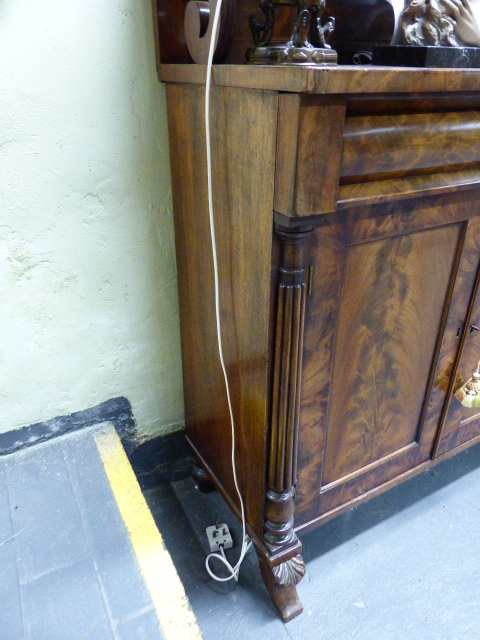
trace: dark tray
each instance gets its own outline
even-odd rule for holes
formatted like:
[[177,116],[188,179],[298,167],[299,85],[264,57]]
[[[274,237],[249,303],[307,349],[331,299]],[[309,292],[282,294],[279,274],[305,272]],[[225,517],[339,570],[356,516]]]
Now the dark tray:
[[421,46],[411,45],[374,45],[373,52],[372,64],[377,65],[408,67],[425,67],[430,68],[434,67],[447,68],[480,68],[480,48],[476,47]]

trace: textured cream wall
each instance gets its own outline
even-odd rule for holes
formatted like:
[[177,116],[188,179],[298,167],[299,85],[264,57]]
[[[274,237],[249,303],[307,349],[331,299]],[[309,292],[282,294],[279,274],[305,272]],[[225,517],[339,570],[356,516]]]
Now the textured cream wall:
[[126,396],[131,403],[140,436],[154,436],[181,427],[183,417],[176,281],[164,93],[156,78],[150,0],[84,0],[80,2],[25,0],[2,0],[0,7],[0,245],[0,432],[90,407],[116,396]]

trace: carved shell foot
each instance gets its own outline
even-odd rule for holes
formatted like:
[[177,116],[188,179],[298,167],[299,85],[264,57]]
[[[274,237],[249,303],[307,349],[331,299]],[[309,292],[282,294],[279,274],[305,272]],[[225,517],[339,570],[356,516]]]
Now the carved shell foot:
[[271,567],[264,557],[259,556],[259,562],[262,575],[272,601],[285,623],[302,612],[302,605],[298,597],[296,590],[296,585],[302,578],[305,572],[305,566],[300,554],[290,559],[275,567]]
[[297,585],[303,577],[305,573],[305,564],[301,555],[297,555],[272,569],[273,575],[276,585],[283,587],[293,587]]

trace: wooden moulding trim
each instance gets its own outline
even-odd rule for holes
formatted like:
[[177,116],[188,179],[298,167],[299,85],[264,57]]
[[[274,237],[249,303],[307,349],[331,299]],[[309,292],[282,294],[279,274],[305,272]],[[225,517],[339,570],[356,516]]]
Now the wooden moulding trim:
[[162,64],[160,67],[160,80],[164,82],[194,84],[206,84],[206,65],[188,64]]
[[[284,317],[285,311],[285,297],[284,288],[280,287],[278,294],[276,324],[277,328],[276,335],[276,341],[274,362],[276,363],[274,377],[272,404],[270,456],[269,465],[269,486],[274,488],[278,491],[283,490],[283,478],[285,462],[284,429],[284,425],[286,421],[284,416],[286,400],[285,395],[285,380],[280,375],[281,368],[278,363],[282,363],[282,367],[289,367],[285,357],[290,355],[290,349],[286,347],[283,337],[285,321]],[[281,335],[282,339],[278,339]]]
[[458,171],[399,178],[380,180],[344,185],[339,186],[339,197],[334,211],[313,211],[307,216],[293,215],[278,211],[274,211],[276,221],[292,231],[303,226],[308,217],[325,216],[335,215],[335,211],[340,211],[357,206],[367,206],[419,198],[428,195],[441,195],[478,188],[480,184],[480,169]]
[[282,263],[279,269],[274,366],[272,397],[271,434],[268,481],[268,487],[278,492],[289,490],[296,481],[296,459],[300,385],[302,361],[303,330],[305,310],[306,288],[302,246],[305,238],[311,231],[294,233],[277,231],[282,241],[283,251]]
[[354,206],[363,206],[415,198],[425,195],[439,195],[457,191],[470,189],[480,185],[480,169],[475,168],[470,170],[456,171],[434,174],[421,175],[405,178],[390,179],[346,185],[341,185],[339,189],[339,198],[337,204],[337,211]]
[[302,549],[302,544],[296,536],[295,538],[295,544],[285,548],[278,547],[274,552],[267,548],[264,543],[259,540],[255,535],[250,535],[250,532],[248,532],[256,551],[257,555],[261,556],[270,567],[275,567],[291,559],[300,553]]
[[[255,89],[294,92],[308,92],[308,74],[306,68],[296,68],[293,75],[291,67],[285,67],[246,65],[213,65],[213,84],[219,86],[226,86]],[[205,84],[206,76],[206,65],[184,64],[165,64],[160,66],[160,79],[165,82]]]
[[[294,412],[291,418],[291,424],[299,425],[300,417],[301,393],[301,378],[303,366],[303,354],[306,307],[306,298],[308,291],[308,281],[302,287],[301,291],[300,310],[299,334],[298,339],[299,348],[297,354],[297,359],[295,367],[292,371],[292,376],[295,375],[297,382],[295,390],[296,396],[294,400]],[[292,483],[297,483],[298,444],[298,425],[293,439],[292,462]]]
[[370,472],[377,467],[400,455],[413,448],[418,448],[418,442],[412,442],[407,445],[363,467],[325,485],[321,489],[321,494],[332,489],[337,486],[354,478]]
[[374,66],[357,66],[352,65],[332,67],[322,69],[316,68],[309,68],[308,92],[318,94],[331,94],[335,93],[355,95],[364,94],[398,94],[434,92],[457,93],[461,91],[476,91],[480,80],[480,69],[440,69],[388,67]]
[[[278,91],[309,93],[323,95],[349,95],[354,96],[369,94],[419,94],[435,92],[454,94],[477,91],[480,81],[480,69],[433,69],[349,66],[311,67],[244,65],[215,65],[213,70],[214,84],[218,85]],[[160,78],[166,82],[197,83],[205,84],[205,65],[185,64],[162,64],[160,68]]]
[[277,491],[281,491],[290,488],[296,480],[297,424],[298,425],[301,359],[301,347],[303,340],[303,330],[305,299],[305,284],[298,287],[290,287],[281,286],[279,290],[277,322],[279,326],[280,338],[277,343],[276,362],[280,362],[280,370],[277,382],[274,386],[274,394],[272,414],[272,444],[270,458],[269,485]]

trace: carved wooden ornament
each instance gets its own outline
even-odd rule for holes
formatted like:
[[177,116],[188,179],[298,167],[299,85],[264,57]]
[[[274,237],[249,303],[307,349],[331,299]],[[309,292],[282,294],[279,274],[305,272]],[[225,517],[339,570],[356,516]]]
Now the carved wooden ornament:
[[189,53],[196,64],[207,64],[209,51],[213,33],[213,20],[218,2],[221,2],[221,10],[220,23],[217,35],[214,57],[214,62],[221,62],[226,55],[233,31],[234,23],[234,0],[212,0],[208,2],[203,0],[191,0],[187,5],[185,12],[184,24],[185,38]]

